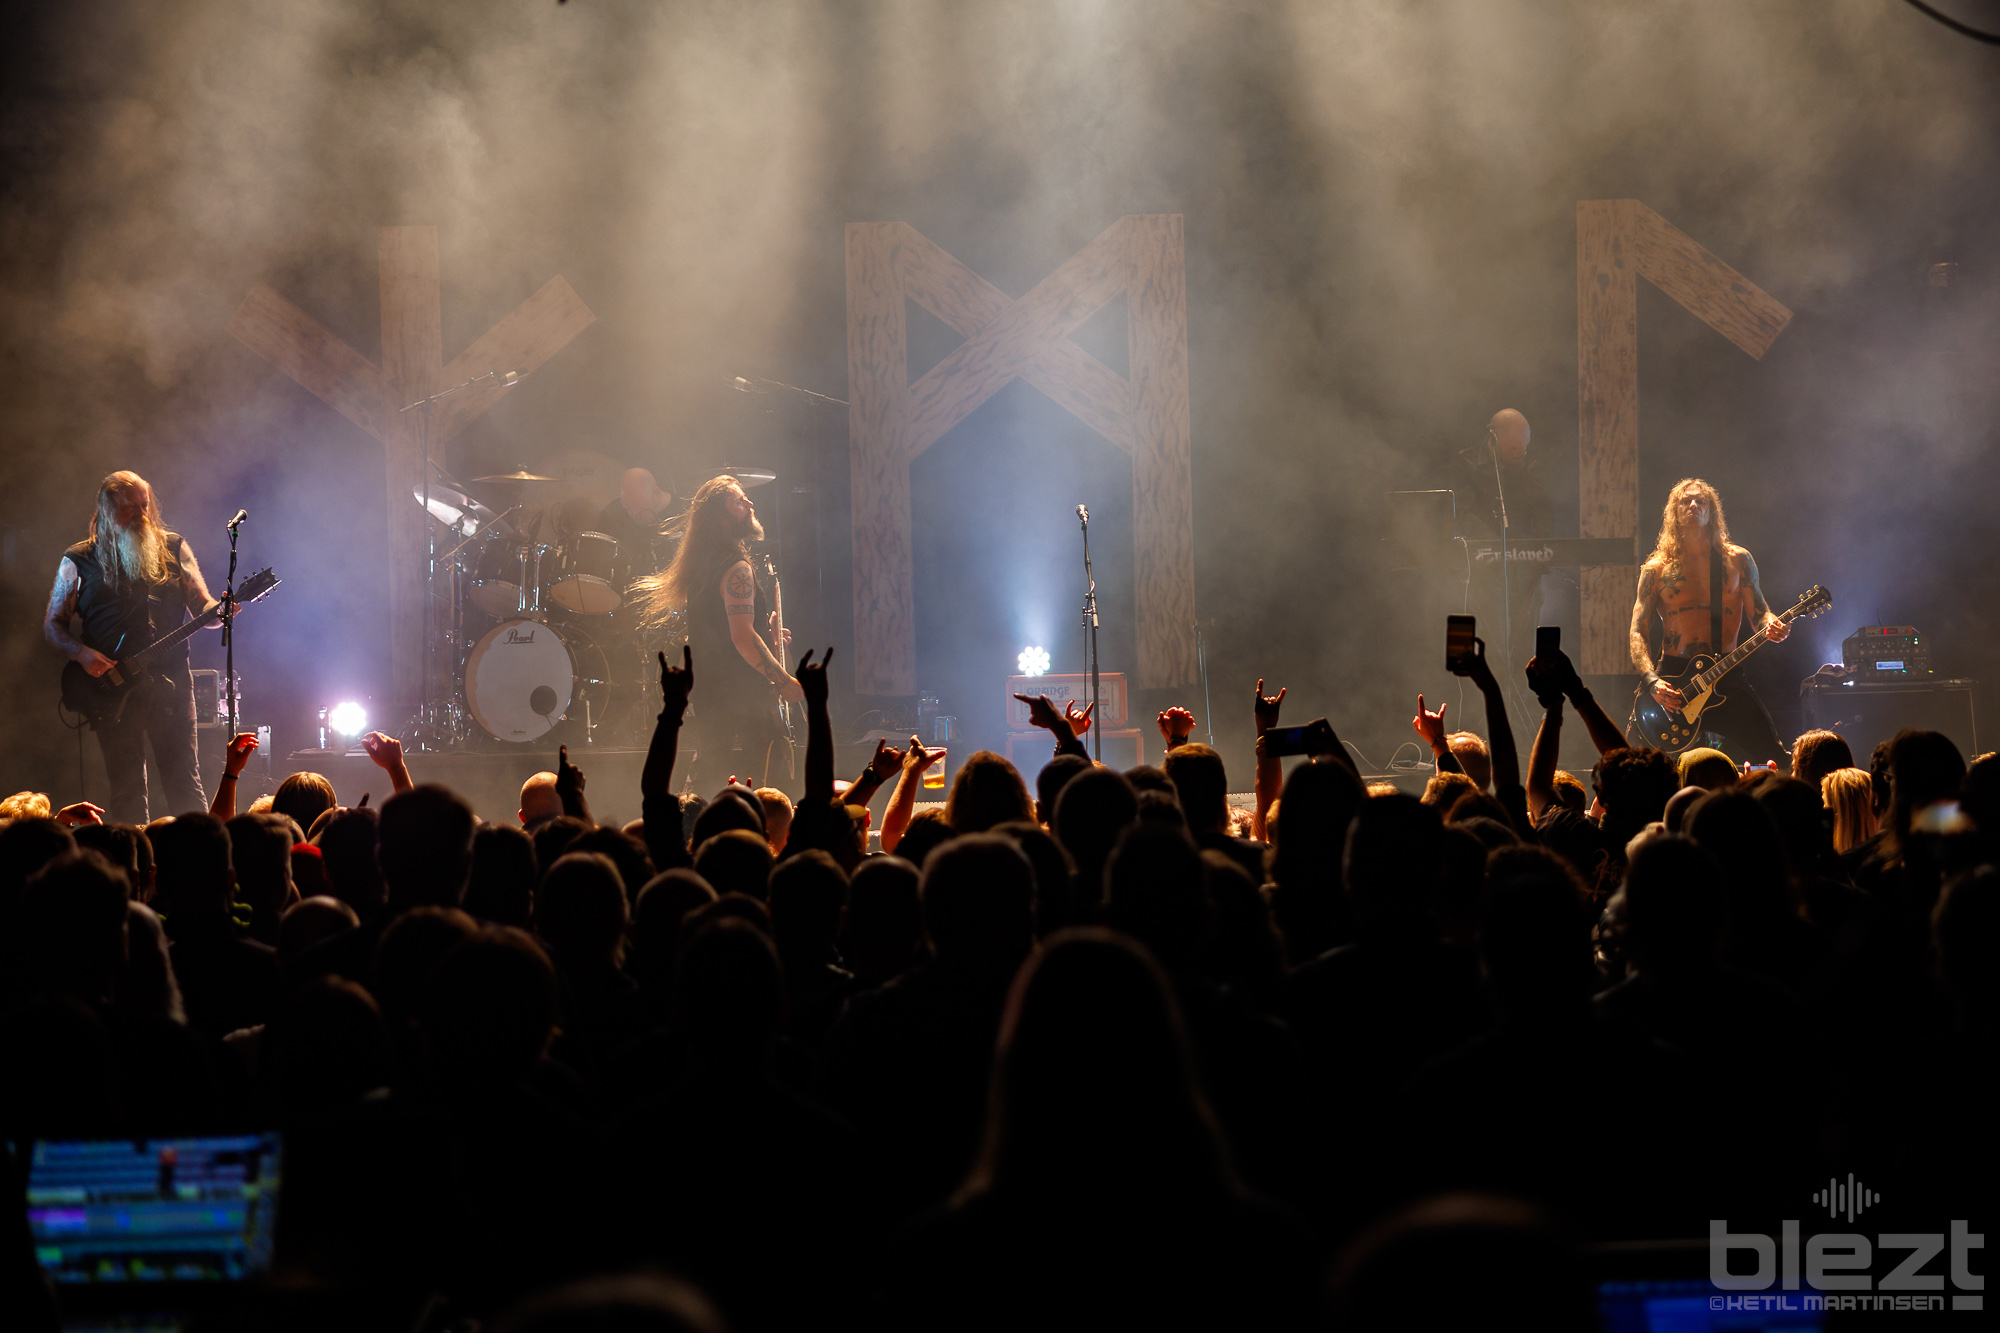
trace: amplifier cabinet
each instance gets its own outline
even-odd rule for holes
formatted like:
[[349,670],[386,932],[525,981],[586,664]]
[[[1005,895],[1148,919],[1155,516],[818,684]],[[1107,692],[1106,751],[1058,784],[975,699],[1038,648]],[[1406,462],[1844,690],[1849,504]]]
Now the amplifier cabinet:
[[1804,719],[1809,727],[1835,730],[1847,740],[1858,765],[1865,768],[1874,747],[1905,729],[1936,730],[1951,738],[1968,760],[1979,753],[1974,702],[1976,680],[1948,680],[1833,683],[1823,681],[1806,683],[1800,691]]

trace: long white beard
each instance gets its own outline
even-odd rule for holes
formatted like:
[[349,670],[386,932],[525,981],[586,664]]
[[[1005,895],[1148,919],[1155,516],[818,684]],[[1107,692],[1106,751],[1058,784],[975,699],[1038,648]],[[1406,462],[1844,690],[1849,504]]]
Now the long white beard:
[[128,581],[152,584],[164,581],[166,576],[166,551],[162,531],[145,516],[130,527],[117,530],[112,544],[107,569],[114,585]]

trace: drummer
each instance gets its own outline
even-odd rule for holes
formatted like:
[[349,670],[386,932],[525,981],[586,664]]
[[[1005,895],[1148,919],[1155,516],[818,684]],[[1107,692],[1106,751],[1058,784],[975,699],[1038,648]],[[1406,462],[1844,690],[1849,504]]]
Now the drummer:
[[659,486],[652,471],[635,466],[625,471],[620,479],[619,496],[600,510],[595,529],[619,542],[620,551],[631,560],[633,575],[656,572],[665,563],[655,557],[653,542],[660,536],[659,525],[675,500],[671,490]]

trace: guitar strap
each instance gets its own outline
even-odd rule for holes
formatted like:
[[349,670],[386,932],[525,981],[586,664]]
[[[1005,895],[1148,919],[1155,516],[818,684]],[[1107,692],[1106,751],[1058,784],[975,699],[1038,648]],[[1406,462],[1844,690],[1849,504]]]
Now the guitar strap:
[[1721,638],[1722,614],[1722,598],[1726,552],[1718,539],[1712,543],[1709,585],[1710,632],[1709,645],[1711,654],[1719,659],[1723,654]]

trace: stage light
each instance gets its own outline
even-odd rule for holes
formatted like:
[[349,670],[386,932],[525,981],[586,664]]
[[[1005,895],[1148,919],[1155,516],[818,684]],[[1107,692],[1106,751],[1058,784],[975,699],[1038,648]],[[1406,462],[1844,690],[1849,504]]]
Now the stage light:
[[1048,673],[1051,663],[1050,655],[1045,649],[1038,646],[1031,646],[1024,649],[1017,657],[1018,673],[1025,676],[1037,676]]
[[367,729],[368,721],[366,712],[361,704],[351,701],[343,701],[337,704],[321,708],[319,713],[322,749],[329,748],[329,737],[352,739],[359,736]]

